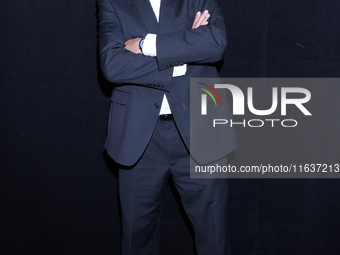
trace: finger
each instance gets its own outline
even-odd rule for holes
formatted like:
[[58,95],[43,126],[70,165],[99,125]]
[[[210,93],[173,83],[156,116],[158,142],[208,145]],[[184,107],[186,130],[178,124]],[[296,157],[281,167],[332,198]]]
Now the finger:
[[199,27],[200,26],[202,21],[204,18],[206,14],[204,11],[199,17],[196,23],[195,28]]
[[202,15],[200,16],[202,16],[200,21],[199,25],[205,25],[205,24],[210,16],[209,12],[207,11]]
[[192,29],[197,28],[197,22],[201,15],[201,13],[202,12],[198,11],[195,16],[194,23],[193,21]]
[[207,20],[209,19],[210,15],[211,14],[207,14],[203,20],[202,19],[201,25],[207,25]]
[[205,10],[199,18],[197,22],[197,27],[201,26],[199,25],[204,25],[207,20],[210,16],[209,12],[207,11],[209,10]]

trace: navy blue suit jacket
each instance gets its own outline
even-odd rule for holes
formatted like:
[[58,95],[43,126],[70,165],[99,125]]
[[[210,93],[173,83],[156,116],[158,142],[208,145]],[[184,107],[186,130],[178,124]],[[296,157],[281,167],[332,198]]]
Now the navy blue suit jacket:
[[[235,135],[233,129],[227,129],[217,136],[207,138],[206,147],[216,146],[217,141],[220,147],[218,155],[211,155],[200,150],[190,150],[190,94],[189,86],[191,77],[200,78],[218,77],[218,73],[214,64],[222,58],[227,43],[224,20],[216,0],[161,0],[159,23],[158,24],[149,0],[99,0],[98,4],[100,65],[103,73],[107,80],[114,83],[114,89],[112,94],[107,137],[105,147],[109,155],[120,164],[130,166],[136,163],[146,148],[156,125],[164,93],[166,93],[172,113],[179,131],[187,147],[198,162],[205,163],[218,159],[226,155],[236,147]],[[144,38],[148,33],[157,34],[157,57],[149,57],[142,54],[135,54],[125,49],[125,41],[138,37]],[[208,25],[191,29],[197,11],[203,11],[207,9],[211,15]],[[186,75],[178,77],[172,77],[173,67],[182,64],[188,64]],[[230,117],[230,111],[228,107],[221,107],[221,112],[226,118]],[[200,129],[204,132],[209,130],[202,127],[207,124],[202,123]],[[227,106],[227,98],[222,96],[222,99]]]

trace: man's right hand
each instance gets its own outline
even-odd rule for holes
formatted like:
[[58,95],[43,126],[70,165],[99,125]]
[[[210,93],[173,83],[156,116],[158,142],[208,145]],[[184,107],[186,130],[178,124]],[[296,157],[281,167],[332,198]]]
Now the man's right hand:
[[195,17],[195,19],[192,26],[192,29],[195,29],[202,25],[207,25],[208,23],[208,21],[207,21],[210,16],[208,9],[207,11],[206,9],[203,13],[199,12],[198,11]]

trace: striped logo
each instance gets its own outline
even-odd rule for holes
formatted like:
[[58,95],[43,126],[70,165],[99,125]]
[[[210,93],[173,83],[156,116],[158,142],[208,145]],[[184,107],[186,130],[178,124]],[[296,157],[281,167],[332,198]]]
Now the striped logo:
[[[201,82],[197,82],[200,84],[205,86],[207,88],[202,87],[198,87],[196,88],[200,89],[205,92],[211,97],[215,104],[215,106],[217,106],[217,102],[214,96],[215,95],[219,101],[222,107],[222,102],[220,97],[216,90],[211,86],[207,84]],[[202,94],[201,101],[202,99],[201,109],[201,113],[202,115],[206,115],[207,113],[207,98],[206,94]],[[211,92],[207,89],[209,89],[213,92]]]

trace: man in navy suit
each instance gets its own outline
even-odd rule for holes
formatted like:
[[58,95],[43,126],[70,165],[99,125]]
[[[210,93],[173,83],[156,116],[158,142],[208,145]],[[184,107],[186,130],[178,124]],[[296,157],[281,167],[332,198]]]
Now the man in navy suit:
[[[226,45],[226,35],[224,21],[217,1],[213,0],[98,0],[99,44],[101,69],[107,80],[115,84],[111,99],[108,132],[105,147],[109,155],[121,166],[119,172],[119,193],[122,212],[122,255],[159,254],[160,211],[168,179],[172,178],[179,193],[186,212],[194,228],[196,250],[199,255],[207,254],[224,255],[229,254],[226,217],[227,193],[227,179],[190,178],[190,157],[201,163],[208,163],[218,159],[221,164],[226,164],[226,155],[237,146],[233,130],[227,130],[214,139],[210,139],[212,144],[204,144],[208,149],[219,141],[223,141],[219,146],[219,154],[212,155],[208,153],[196,154],[190,148],[190,77],[200,78],[219,77],[214,64],[222,58]],[[229,116],[229,109],[221,109],[223,116]]]

